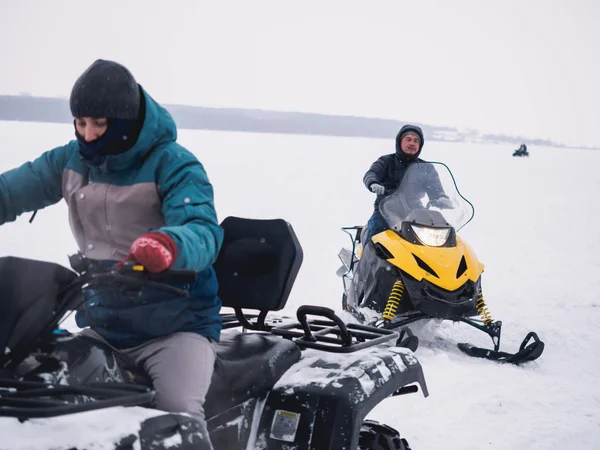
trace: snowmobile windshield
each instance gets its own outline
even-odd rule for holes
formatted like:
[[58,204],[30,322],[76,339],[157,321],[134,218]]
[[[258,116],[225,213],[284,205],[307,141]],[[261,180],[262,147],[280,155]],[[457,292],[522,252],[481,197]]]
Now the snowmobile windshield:
[[[418,213],[419,210],[428,210],[439,211],[447,223],[444,225],[453,227],[457,231],[466,225],[474,216],[474,206],[460,194],[450,169],[444,163],[430,162],[423,162],[410,165],[397,189],[382,200],[379,207],[381,213],[392,230],[401,231],[402,222],[409,220],[415,224],[415,217],[426,217]],[[420,225],[437,227],[439,224],[425,223],[419,223]]]

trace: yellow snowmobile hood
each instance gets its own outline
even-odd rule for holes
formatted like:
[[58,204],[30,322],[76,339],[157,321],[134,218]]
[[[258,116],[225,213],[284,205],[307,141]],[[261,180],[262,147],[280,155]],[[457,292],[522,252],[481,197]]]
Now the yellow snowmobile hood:
[[484,266],[477,258],[476,254],[469,245],[457,236],[456,241],[456,247],[433,247],[413,244],[403,239],[393,231],[387,230],[372,237],[373,243],[380,243],[392,256],[387,261],[419,281],[425,278],[429,282],[449,291],[453,291],[459,288],[469,280],[476,282],[484,271]]

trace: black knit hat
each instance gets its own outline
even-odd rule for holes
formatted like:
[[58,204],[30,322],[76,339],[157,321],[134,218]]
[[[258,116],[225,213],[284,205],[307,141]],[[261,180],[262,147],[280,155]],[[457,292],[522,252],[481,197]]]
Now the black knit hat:
[[140,89],[135,79],[128,69],[118,63],[99,59],[94,62],[77,80],[73,87],[70,98],[70,107],[73,117],[84,117],[126,119],[137,119],[140,111]]
[[398,133],[396,137],[396,151],[401,153],[401,143],[402,139],[406,134],[411,133],[416,134],[420,140],[419,153],[423,147],[424,143],[424,136],[422,130],[419,126],[407,124],[402,127]]

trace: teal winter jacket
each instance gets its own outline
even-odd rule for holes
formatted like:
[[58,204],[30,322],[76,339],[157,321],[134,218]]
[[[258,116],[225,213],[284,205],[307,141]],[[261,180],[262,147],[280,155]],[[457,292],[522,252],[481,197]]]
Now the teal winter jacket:
[[176,142],[177,133],[175,124],[169,113],[143,91],[145,102],[145,119],[137,141],[132,148],[121,154],[106,156],[101,166],[89,165],[81,158],[77,140],[47,152],[33,161],[0,175],[0,224],[13,221],[21,214],[43,208],[64,199],[68,205],[70,226],[81,252],[88,258],[115,261],[125,257],[133,240],[151,230],[164,232],[173,238],[178,248],[178,255],[173,267],[198,271],[198,281],[191,288],[189,297],[179,297],[145,289],[142,300],[121,293],[101,289],[88,296],[85,307],[78,313],[77,322],[80,326],[91,326],[115,346],[128,347],[179,331],[192,331],[218,341],[221,327],[219,312],[221,303],[217,295],[217,281],[212,267],[222,244],[223,231],[218,223],[214,206],[212,187],[202,165],[196,157]]

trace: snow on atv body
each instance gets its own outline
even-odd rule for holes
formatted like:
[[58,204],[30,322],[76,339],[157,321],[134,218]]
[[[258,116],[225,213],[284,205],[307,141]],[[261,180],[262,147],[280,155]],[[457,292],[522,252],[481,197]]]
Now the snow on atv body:
[[[331,449],[408,448],[407,442],[392,428],[364,419],[370,410],[387,397],[418,391],[418,385],[428,395],[421,367],[411,350],[400,346],[398,332],[342,322],[331,309],[314,306],[300,306],[295,322],[270,326],[268,312],[283,309],[302,261],[302,250],[290,225],[282,220],[254,220],[229,217],[222,223],[226,236],[215,268],[220,284],[219,294],[225,306],[234,308],[235,316],[224,314],[224,328],[217,350],[217,363],[205,405],[208,430],[214,449]],[[182,280],[190,273],[169,270],[163,277],[125,269],[100,269],[102,264],[78,256],[71,261],[78,273],[52,263],[15,258],[0,258],[0,290],[3,294],[0,344],[8,350],[0,360],[2,371],[0,402],[1,427],[27,444],[25,433],[42,436],[67,419],[78,426],[76,435],[65,434],[36,449],[83,448],[204,449],[202,434],[188,416],[151,410],[153,399],[150,383],[137,368],[128,366],[110,347],[81,334],[56,331],[60,318],[81,303],[76,292],[95,283],[136,286],[155,285],[172,277]],[[106,407],[128,406],[128,421],[120,420],[119,432],[97,435],[100,427],[92,417],[106,418]],[[123,411],[115,412],[115,417],[125,418]],[[245,309],[256,310],[258,314],[246,314]],[[51,417],[43,420],[27,420],[36,417]],[[23,424],[10,417],[25,419]]]
[[[518,363],[539,358],[544,345],[534,332],[526,337],[517,355],[499,351],[502,322],[494,322],[483,297],[481,278],[484,268],[471,247],[457,234],[474,216],[474,207],[458,190],[453,176],[448,167],[441,163],[422,162],[410,165],[397,189],[382,199],[379,209],[390,229],[374,235],[371,242],[364,244],[361,237],[365,235],[365,227],[346,227],[342,229],[352,237],[352,250],[342,249],[339,255],[343,265],[337,272],[343,281],[342,307],[363,323],[368,323],[390,329],[404,326],[422,319],[440,319],[464,322],[488,334],[494,345],[494,350],[481,349],[468,344],[459,344],[459,348],[471,356],[482,357],[499,361]],[[440,206],[437,198],[429,198],[427,192],[435,192],[450,199]]]

